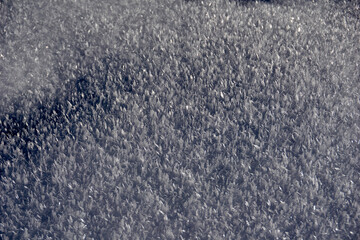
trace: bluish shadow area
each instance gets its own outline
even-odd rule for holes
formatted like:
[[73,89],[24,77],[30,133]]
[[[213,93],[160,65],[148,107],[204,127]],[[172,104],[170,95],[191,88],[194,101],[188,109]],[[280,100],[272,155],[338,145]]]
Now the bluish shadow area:
[[[13,104],[13,112],[1,113],[0,120],[0,142],[4,143],[3,147],[0,151],[1,164],[7,161],[17,158],[19,148],[26,162],[37,164],[41,151],[39,147],[42,141],[45,141],[48,135],[56,135],[58,140],[62,140],[69,135],[76,138],[78,134],[77,125],[80,121],[95,125],[90,128],[95,130],[97,122],[92,120],[95,118],[101,118],[103,115],[112,113],[116,114],[114,99],[112,92],[120,92],[123,94],[133,94],[134,92],[132,76],[125,70],[121,72],[121,66],[123,66],[124,60],[116,56],[104,58],[98,62],[93,64],[84,75],[76,79],[68,81],[62,81],[67,83],[59,89],[56,97],[48,95],[35,103],[34,107],[30,113],[26,114],[22,105],[21,96],[16,99]],[[117,107],[127,108],[126,103],[118,103]],[[3,173],[2,168],[0,173]]]

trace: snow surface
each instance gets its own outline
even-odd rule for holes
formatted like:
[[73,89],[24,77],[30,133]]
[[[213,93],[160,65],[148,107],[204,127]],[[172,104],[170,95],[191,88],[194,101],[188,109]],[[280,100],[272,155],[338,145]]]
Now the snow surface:
[[0,239],[7,239],[261,239],[359,239],[360,235],[360,148],[359,19],[356,11],[330,1],[306,2],[299,1],[253,2],[246,4],[220,0],[196,1],[161,0],[157,1],[87,1],[83,0],[41,1],[0,0]]

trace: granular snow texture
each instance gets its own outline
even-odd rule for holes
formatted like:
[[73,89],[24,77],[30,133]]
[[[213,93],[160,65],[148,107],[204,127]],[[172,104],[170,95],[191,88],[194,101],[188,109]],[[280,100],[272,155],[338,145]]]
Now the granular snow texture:
[[360,239],[360,82],[360,24],[356,9],[350,12],[347,2],[317,1],[254,1],[244,4],[234,1],[210,0],[199,1],[157,0],[90,1],[86,0],[46,1],[0,0],[0,239]]

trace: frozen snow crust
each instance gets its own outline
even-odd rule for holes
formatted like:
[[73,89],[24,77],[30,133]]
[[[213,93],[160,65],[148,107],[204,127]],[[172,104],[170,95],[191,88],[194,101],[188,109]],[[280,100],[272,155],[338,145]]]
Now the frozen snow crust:
[[92,239],[358,239],[360,235],[359,195],[360,117],[359,18],[347,6],[328,1],[311,2],[267,1],[238,4],[234,1],[179,1],[171,0],[149,1],[34,1],[30,3],[2,0],[0,4],[1,21],[0,84],[0,239],[75,239],[79,238]]

